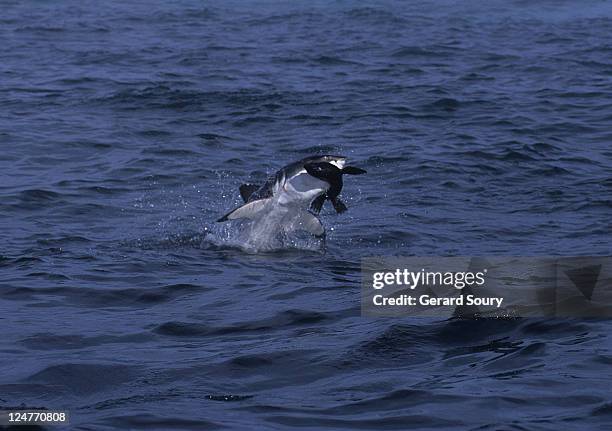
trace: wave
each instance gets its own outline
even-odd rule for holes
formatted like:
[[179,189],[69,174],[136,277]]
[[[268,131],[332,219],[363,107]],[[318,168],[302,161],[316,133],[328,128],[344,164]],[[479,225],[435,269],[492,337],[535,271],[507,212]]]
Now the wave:
[[[167,322],[160,325],[153,329],[154,333],[162,335],[185,337],[196,337],[225,335],[241,333],[258,332],[266,332],[274,330],[278,330],[293,326],[310,325],[320,324],[324,321],[331,321],[331,317],[319,312],[302,310],[288,310],[279,313],[270,318],[257,320],[235,324],[230,326],[217,327],[195,322]],[[255,360],[251,359],[248,361],[252,362]]]
[[239,221],[226,223],[222,225],[214,225],[210,227],[205,238],[205,242],[213,246],[225,248],[235,248],[248,253],[269,253],[280,252],[290,250],[296,250],[314,252],[324,252],[324,240],[315,238],[311,235],[295,231],[291,231],[287,234],[279,233],[273,228],[266,228],[265,230],[257,229],[253,221]]

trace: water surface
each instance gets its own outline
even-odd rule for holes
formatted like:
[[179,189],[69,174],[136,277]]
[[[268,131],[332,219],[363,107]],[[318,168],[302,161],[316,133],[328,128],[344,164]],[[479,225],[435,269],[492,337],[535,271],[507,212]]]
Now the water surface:
[[[378,255],[610,255],[612,176],[612,6],[602,1],[368,2],[143,2],[4,2],[0,26],[0,326],[0,407],[23,405],[70,410],[73,429],[440,429],[604,429],[612,418],[609,321],[448,321],[361,318],[359,308],[360,258]],[[260,181],[286,163],[316,153],[342,153],[369,174],[347,178],[343,194],[350,211],[337,216],[328,205],[321,216],[329,232],[326,253],[290,248],[272,253],[248,253],[226,240],[228,231],[212,222],[240,201],[237,188],[243,181]]]

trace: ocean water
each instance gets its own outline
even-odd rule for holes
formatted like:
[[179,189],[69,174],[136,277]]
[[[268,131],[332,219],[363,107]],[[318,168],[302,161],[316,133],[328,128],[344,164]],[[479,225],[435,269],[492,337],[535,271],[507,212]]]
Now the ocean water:
[[[74,430],[149,429],[175,430],[230,429],[372,429],[560,430],[612,429],[612,324],[606,320],[444,320],[408,318],[373,319],[360,316],[360,258],[370,256],[609,255],[612,236],[612,4],[604,1],[439,1],[408,2],[68,1],[3,1],[0,29],[0,408],[20,405],[70,411]],[[338,216],[326,205],[321,218],[329,231],[325,250],[300,241],[264,253],[242,247],[231,227],[213,222],[239,202],[238,187],[244,181],[260,181],[285,164],[310,154],[340,153],[369,174],[346,178],[342,196],[350,210]]]

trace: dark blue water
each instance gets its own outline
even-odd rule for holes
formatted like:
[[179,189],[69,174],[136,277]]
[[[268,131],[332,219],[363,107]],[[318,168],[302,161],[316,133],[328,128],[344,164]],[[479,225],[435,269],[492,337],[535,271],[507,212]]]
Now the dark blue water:
[[[360,318],[360,257],[383,255],[609,255],[612,236],[612,4],[603,1],[383,2],[163,2],[5,1],[0,22],[0,407],[24,405],[69,410],[73,429],[450,429],[507,430],[612,429],[612,325],[607,321],[453,321]],[[328,230],[326,252],[290,247],[266,254],[242,250],[231,239],[231,231],[212,222],[239,202],[238,185],[247,180],[258,181],[285,164],[314,153],[341,153],[369,174],[346,179],[343,197],[350,211],[338,216],[327,206],[321,217]]]

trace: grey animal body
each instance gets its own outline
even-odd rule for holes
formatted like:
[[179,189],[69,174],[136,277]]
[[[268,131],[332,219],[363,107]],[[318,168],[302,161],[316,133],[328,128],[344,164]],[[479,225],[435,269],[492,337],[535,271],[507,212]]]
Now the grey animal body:
[[325,200],[330,200],[338,213],[347,209],[338,197],[343,185],[342,174],[356,175],[366,173],[362,169],[351,167],[344,167],[346,160],[344,156],[328,155],[308,157],[285,166],[262,185],[244,184],[240,186],[240,193],[245,203],[220,218],[219,222],[243,218],[251,219],[256,221],[253,231],[259,234],[272,230],[289,231],[293,229],[304,230],[318,237],[324,236],[325,230],[317,216]]

